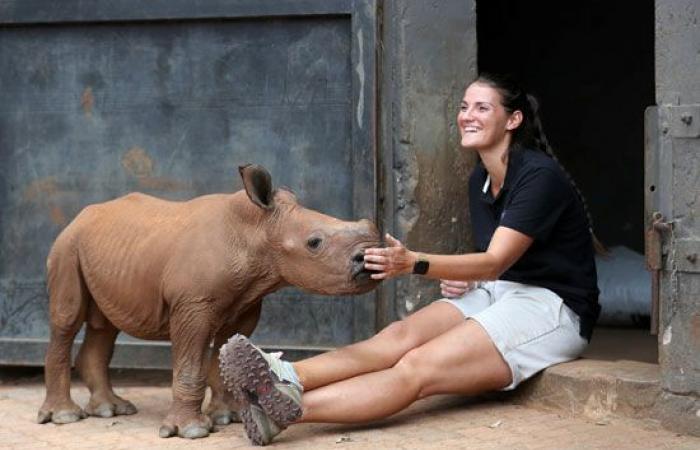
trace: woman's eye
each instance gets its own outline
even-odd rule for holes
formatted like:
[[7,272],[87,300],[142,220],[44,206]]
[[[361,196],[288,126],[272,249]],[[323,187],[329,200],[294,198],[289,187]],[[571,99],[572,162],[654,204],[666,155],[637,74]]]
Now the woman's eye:
[[322,241],[323,240],[319,237],[311,237],[307,242],[307,247],[313,250],[317,249],[320,245]]
[[482,106],[480,108],[479,106],[479,110],[480,112],[484,112],[488,111],[488,107]]

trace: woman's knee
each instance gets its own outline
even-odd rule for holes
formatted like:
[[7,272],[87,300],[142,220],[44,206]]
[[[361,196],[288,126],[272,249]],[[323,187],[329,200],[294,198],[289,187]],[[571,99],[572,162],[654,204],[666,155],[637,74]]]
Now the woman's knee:
[[369,356],[382,362],[380,367],[385,368],[392,367],[405,353],[415,346],[410,328],[403,320],[394,322],[372,337],[362,343],[349,347],[353,354],[361,348],[364,359]]
[[437,349],[433,346],[420,346],[409,351],[401,357],[394,367],[407,387],[415,390],[417,399],[439,394],[455,393],[476,394],[482,392],[500,389],[509,385],[512,377],[510,369],[500,356],[484,355],[467,351],[459,351],[452,347],[448,348]]
[[380,344],[389,351],[398,353],[400,357],[415,346],[416,338],[412,332],[410,325],[404,320],[400,320],[392,323],[386,327],[371,339],[376,342],[374,343]]
[[431,361],[430,355],[427,355],[425,349],[419,347],[409,351],[402,356],[393,368],[401,375],[402,383],[409,389],[415,390],[417,398],[422,398],[426,396],[434,382],[434,372]]

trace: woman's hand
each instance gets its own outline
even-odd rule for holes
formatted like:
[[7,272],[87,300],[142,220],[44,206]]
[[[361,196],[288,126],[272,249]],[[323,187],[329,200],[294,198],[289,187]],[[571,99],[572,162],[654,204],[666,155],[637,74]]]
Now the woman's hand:
[[380,248],[369,248],[364,251],[365,269],[376,271],[379,273],[372,274],[370,278],[379,280],[385,279],[412,272],[416,259],[415,253],[409,250],[399,241],[387,233],[385,238],[388,247]]
[[441,294],[446,298],[455,298],[460,297],[469,291],[474,289],[476,286],[476,282],[470,281],[464,281],[446,280],[442,279],[440,284]]

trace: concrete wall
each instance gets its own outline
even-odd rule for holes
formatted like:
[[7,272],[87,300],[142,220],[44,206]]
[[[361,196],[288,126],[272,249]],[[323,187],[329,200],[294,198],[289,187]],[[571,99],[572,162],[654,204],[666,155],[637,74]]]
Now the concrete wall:
[[[385,230],[391,232],[412,250],[441,253],[454,253],[467,250],[470,241],[468,219],[467,178],[476,158],[460,148],[456,123],[457,110],[466,84],[476,76],[476,14],[474,0],[388,0],[383,3],[381,31],[380,117],[381,133],[380,191],[385,195],[380,200]],[[405,315],[424,305],[439,294],[438,283],[415,277],[404,277],[384,285],[377,318],[380,326]]]
[[698,26],[700,4],[695,0],[656,0],[656,95],[660,113],[660,152],[667,152],[659,157],[669,159],[672,172],[668,194],[661,200],[673,221],[673,234],[665,237],[669,244],[666,271],[662,280],[662,300],[659,351],[662,377],[664,408],[661,418],[668,427],[700,435],[700,214],[700,103],[700,30]]

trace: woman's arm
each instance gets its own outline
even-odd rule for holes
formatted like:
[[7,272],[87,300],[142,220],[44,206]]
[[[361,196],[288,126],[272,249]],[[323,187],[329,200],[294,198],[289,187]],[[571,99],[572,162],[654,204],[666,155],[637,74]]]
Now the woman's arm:
[[[521,257],[533,242],[533,238],[515,230],[501,226],[496,229],[486,252],[454,255],[421,254],[421,257],[429,261],[429,271],[424,275],[430,278],[468,281],[477,280],[489,280],[496,279]],[[387,234],[386,239],[388,246],[384,248],[370,248],[365,250],[365,268],[379,272],[371,276],[375,279],[385,279],[412,272],[413,266],[418,258],[419,253],[409,250],[399,241]]]

